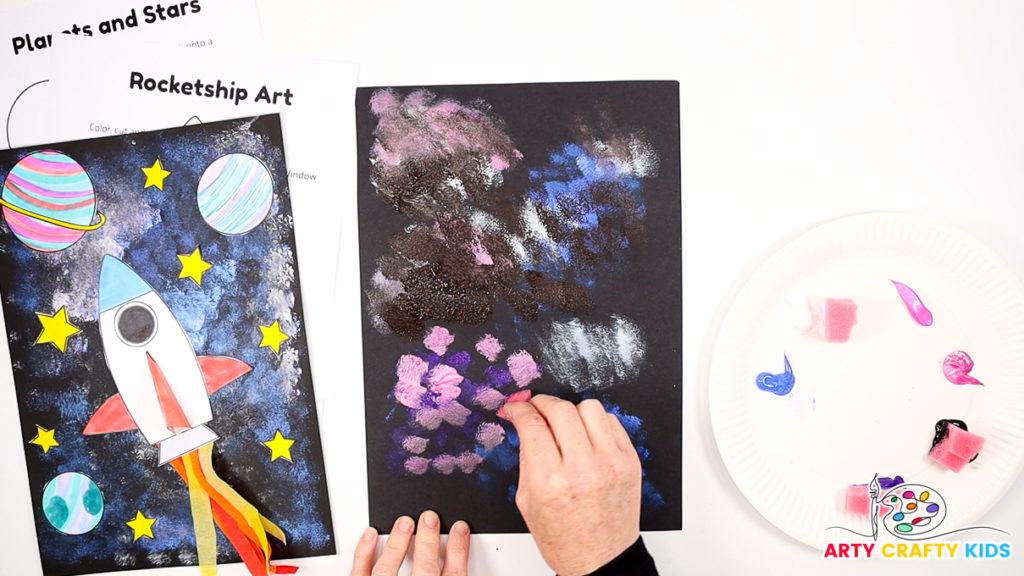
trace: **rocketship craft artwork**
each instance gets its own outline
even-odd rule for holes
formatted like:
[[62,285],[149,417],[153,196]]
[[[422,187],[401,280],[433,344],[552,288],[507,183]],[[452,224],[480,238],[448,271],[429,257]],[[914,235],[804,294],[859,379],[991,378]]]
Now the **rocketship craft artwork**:
[[218,563],[241,561],[252,575],[295,572],[285,559],[336,552],[308,358],[280,121],[275,115],[159,131],[0,152],[2,199],[0,230],[0,291],[23,434],[36,531],[44,574],[64,574],[195,565],[202,574],[213,574]]
[[396,516],[426,509],[439,510],[445,525],[465,518],[477,533],[526,531],[514,503],[518,472],[518,437],[504,415],[503,405],[545,392],[575,401],[595,397],[622,422],[633,441],[644,468],[642,528],[681,529],[681,235],[678,87],[673,81],[575,84],[368,88],[358,91],[359,207],[368,477],[371,524],[385,530]]

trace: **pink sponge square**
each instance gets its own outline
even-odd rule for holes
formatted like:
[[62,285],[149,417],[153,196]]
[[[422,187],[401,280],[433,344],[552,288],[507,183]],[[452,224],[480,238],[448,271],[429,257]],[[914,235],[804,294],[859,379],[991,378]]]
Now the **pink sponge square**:
[[870,500],[868,492],[868,485],[864,484],[856,484],[847,486],[845,493],[845,507],[848,512],[859,515],[870,515]]
[[852,329],[857,321],[857,304],[851,299],[844,299],[826,298],[824,320],[825,340],[829,342],[845,342],[849,340]]
[[952,425],[947,427],[947,435],[930,450],[929,457],[957,473],[972,459],[979,454],[985,442],[985,438]]

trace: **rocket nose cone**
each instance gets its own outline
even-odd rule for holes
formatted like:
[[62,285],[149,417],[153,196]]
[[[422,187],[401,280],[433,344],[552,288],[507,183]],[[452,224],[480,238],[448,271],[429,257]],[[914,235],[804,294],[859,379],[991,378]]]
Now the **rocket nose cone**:
[[121,305],[142,295],[153,291],[153,288],[128,266],[114,256],[106,255],[102,261],[100,271],[98,294],[99,311],[102,313]]

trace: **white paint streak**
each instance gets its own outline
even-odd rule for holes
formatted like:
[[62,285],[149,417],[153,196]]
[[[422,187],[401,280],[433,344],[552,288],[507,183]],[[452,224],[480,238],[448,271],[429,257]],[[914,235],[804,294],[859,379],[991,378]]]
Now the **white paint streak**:
[[640,368],[647,352],[640,328],[627,318],[613,315],[609,323],[586,323],[576,318],[567,322],[552,322],[548,330],[539,340],[540,355],[545,372],[577,392],[603,389],[616,385],[633,383],[638,377]]

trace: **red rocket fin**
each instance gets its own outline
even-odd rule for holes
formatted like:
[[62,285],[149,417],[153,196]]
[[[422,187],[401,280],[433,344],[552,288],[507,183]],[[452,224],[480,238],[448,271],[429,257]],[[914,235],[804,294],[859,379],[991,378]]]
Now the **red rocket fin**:
[[92,435],[134,430],[137,426],[128,411],[120,395],[116,394],[102,404],[92,416],[83,431],[84,435]]
[[200,369],[204,377],[207,391],[210,395],[252,370],[251,366],[239,360],[224,356],[199,356],[198,360]]
[[[82,434],[93,435],[135,430],[137,426],[132,418],[119,394],[115,394],[102,404],[88,421]],[[200,369],[204,377],[207,393],[212,394],[252,370],[251,366],[237,359],[221,356],[198,356],[198,361]],[[150,368],[159,397],[160,386],[157,382],[158,377],[166,392],[170,393],[165,379],[150,357]],[[176,406],[182,422],[185,419],[177,402],[171,393],[169,402],[174,404],[170,411]],[[165,398],[161,398],[161,408],[165,407]],[[165,408],[165,419],[167,419],[167,409]],[[168,425],[174,425],[168,418]],[[188,427],[186,422],[182,427]]]
[[168,430],[175,433],[182,429],[187,429],[191,427],[179,403],[156,362],[148,352],[146,354],[150,372],[153,379],[157,397]]

